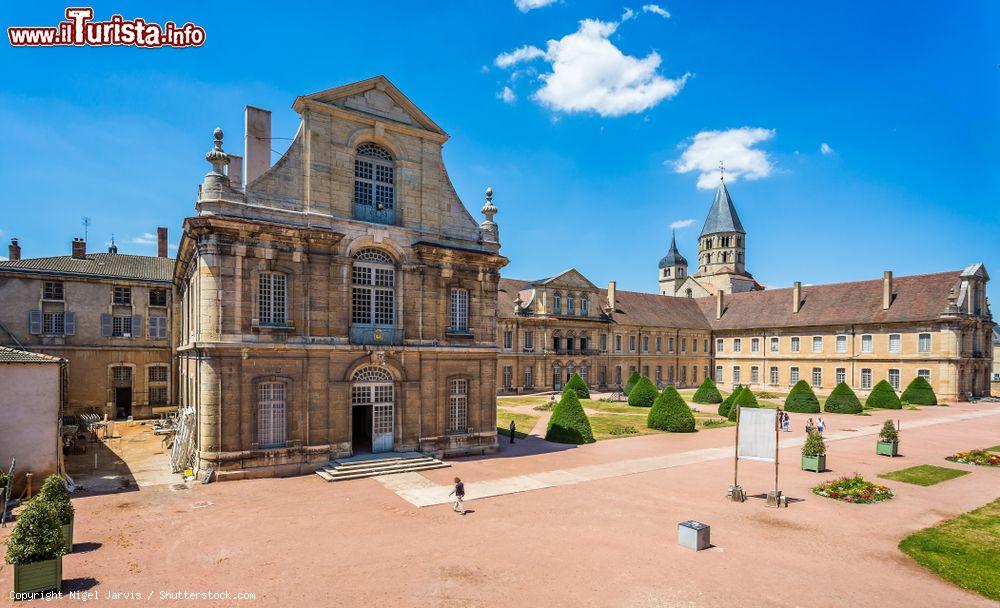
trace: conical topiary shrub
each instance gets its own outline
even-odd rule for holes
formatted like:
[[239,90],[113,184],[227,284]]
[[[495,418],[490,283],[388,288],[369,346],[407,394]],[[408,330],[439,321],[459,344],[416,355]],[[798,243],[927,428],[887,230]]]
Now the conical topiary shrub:
[[799,380],[793,387],[786,398],[784,405],[785,411],[797,413],[820,413],[820,404],[813,390],[805,380]]
[[696,428],[694,415],[681,396],[672,385],[668,385],[655,401],[647,417],[647,427],[672,432],[694,432]]
[[710,377],[706,377],[697,390],[693,397],[694,403],[706,404],[721,403],[723,399],[714,382]]
[[836,386],[832,392],[827,398],[824,404],[824,411],[832,413],[859,414],[862,410],[862,405],[854,392],[846,383],[842,382]]
[[654,384],[646,376],[642,376],[628,394],[628,405],[638,407],[651,407],[657,398],[659,393]]
[[633,371],[627,379],[625,384],[622,389],[625,395],[629,395],[629,394],[632,389],[638,382],[641,377],[638,371]]
[[586,383],[578,373],[574,372],[570,379],[564,387],[564,392],[566,388],[571,388],[576,391],[577,394],[580,399],[589,399],[590,397],[589,389]]
[[31,500],[18,514],[14,529],[7,541],[6,560],[9,564],[23,565],[55,559],[66,554],[66,549],[59,521],[59,517],[51,503],[43,500]]
[[737,406],[748,408],[759,408],[760,406],[751,390],[743,386],[736,396],[730,409],[727,415],[727,419],[731,421],[736,421],[737,411]]
[[927,380],[921,376],[917,376],[909,384],[900,397],[900,401],[915,405],[937,405],[937,398],[932,388]]
[[718,414],[724,417],[728,417],[729,412],[733,402],[741,391],[743,387],[738,385],[720,404],[718,410]]
[[877,383],[868,397],[865,403],[865,408],[901,409],[902,405],[895,391],[886,379]]
[[591,443],[595,441],[590,423],[585,413],[575,390],[568,390],[563,393],[562,398],[554,409],[546,431],[545,440],[553,442],[571,444],[580,444]]

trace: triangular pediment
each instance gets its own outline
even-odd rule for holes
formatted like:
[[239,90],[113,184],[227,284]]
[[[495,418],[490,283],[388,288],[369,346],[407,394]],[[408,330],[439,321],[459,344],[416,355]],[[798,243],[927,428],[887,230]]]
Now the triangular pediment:
[[534,282],[534,285],[550,287],[556,287],[580,289],[597,290],[597,287],[578,271],[572,268],[549,278]]
[[445,136],[446,132],[415,105],[394,85],[384,76],[380,75],[369,79],[329,89],[305,96],[299,99],[335,106],[344,109],[418,128]]

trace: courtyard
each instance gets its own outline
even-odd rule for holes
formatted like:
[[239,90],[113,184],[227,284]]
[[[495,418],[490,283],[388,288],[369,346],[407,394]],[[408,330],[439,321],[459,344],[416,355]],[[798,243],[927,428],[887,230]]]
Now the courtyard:
[[[85,491],[75,499],[77,549],[64,558],[63,589],[107,597],[107,593],[129,593],[159,603],[187,603],[174,593],[212,593],[198,605],[229,605],[250,602],[267,605],[361,605],[377,602],[390,605],[485,606],[500,603],[590,606],[992,606],[992,601],[945,581],[904,555],[896,546],[907,535],[996,500],[1000,470],[944,461],[952,453],[1000,444],[1000,409],[994,404],[959,404],[908,411],[873,411],[871,416],[827,415],[827,471],[819,474],[798,470],[805,415],[792,414],[791,432],[782,434],[780,487],[791,498],[788,509],[767,509],[761,496],[774,484],[771,464],[740,462],[740,482],[751,496],[743,505],[726,501],[725,491],[732,478],[733,427],[713,428],[690,434],[656,434],[614,439],[578,447],[550,444],[534,433],[512,445],[503,437],[497,455],[449,460],[451,468],[333,483],[311,476],[207,484],[178,482],[148,470],[155,447],[120,453],[125,469],[134,453],[139,465],[134,482],[109,492]],[[819,497],[809,491],[816,483],[855,472],[870,478],[924,463],[964,470],[969,473],[928,487],[887,480],[897,497],[881,504],[854,505]],[[677,545],[676,523],[692,518],[712,525],[712,548],[695,553]],[[875,456],[875,433],[885,418],[902,420],[900,458]],[[454,514],[446,497],[452,477],[461,476],[468,486],[467,515]],[[120,445],[141,446],[143,427],[125,427]],[[2,567],[0,585],[11,587],[11,567]]]

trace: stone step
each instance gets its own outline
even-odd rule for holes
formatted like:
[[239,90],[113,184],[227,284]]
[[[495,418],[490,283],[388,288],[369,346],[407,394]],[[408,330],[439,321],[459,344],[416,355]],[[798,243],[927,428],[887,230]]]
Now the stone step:
[[420,458],[421,462],[399,465],[390,469],[372,469],[360,471],[350,470],[338,470],[328,467],[324,469],[319,469],[315,472],[326,481],[341,481],[371,477],[382,475],[419,471],[450,467],[450,464],[434,459],[426,461]]
[[374,472],[374,474],[379,474],[391,472],[413,466],[439,463],[440,461],[430,458],[425,459],[412,459],[405,461],[400,461],[364,467],[357,467],[345,468],[338,466],[327,466],[321,468],[330,475],[341,474],[366,473]]
[[349,469],[354,468],[364,468],[384,464],[408,461],[432,459],[432,457],[421,454],[415,454],[411,455],[405,455],[382,458],[374,458],[363,460],[351,460],[349,461],[335,460],[333,462],[337,468]]

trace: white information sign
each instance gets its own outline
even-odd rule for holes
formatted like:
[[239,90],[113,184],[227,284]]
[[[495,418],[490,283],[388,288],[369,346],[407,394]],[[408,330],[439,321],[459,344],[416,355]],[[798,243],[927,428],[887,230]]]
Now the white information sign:
[[746,460],[769,462],[775,462],[777,442],[776,427],[776,410],[761,408],[741,408],[739,412],[739,421],[737,455],[739,459]]

